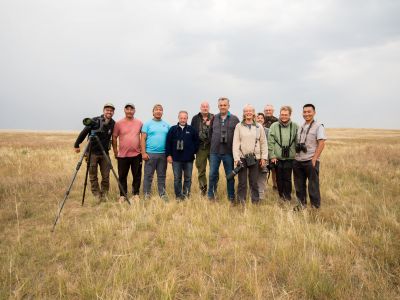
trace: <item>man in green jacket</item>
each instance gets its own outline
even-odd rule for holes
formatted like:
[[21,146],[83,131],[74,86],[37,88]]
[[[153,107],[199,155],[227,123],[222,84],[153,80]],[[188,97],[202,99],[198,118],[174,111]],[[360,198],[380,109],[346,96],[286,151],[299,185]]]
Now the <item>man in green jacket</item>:
[[274,164],[276,170],[277,184],[279,195],[282,200],[287,201],[291,200],[292,184],[292,178],[293,162],[295,155],[295,148],[298,126],[298,125],[290,120],[292,109],[290,106],[281,106],[280,112],[279,121],[272,124],[269,130],[268,139],[268,148],[269,158],[272,164]]

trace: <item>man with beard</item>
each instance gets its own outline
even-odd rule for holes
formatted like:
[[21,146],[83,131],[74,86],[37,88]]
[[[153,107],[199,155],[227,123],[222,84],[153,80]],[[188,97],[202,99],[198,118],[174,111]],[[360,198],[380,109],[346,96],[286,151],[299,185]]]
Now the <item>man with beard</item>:
[[[96,142],[92,142],[91,149],[90,161],[86,162],[89,164],[89,178],[91,186],[91,191],[95,198],[101,201],[105,201],[109,190],[109,180],[110,166],[107,160],[104,156],[100,146]],[[103,108],[103,114],[100,116],[92,118],[92,121],[99,124],[102,124],[102,131],[96,133],[107,155],[110,148],[111,137],[114,128],[115,122],[112,118],[114,114],[115,109],[114,105],[110,103],[106,103]],[[80,152],[79,146],[90,133],[92,128],[89,126],[85,126],[78,136],[74,145],[74,149],[76,153]],[[101,190],[98,181],[98,167],[99,165],[102,179],[101,182]]]

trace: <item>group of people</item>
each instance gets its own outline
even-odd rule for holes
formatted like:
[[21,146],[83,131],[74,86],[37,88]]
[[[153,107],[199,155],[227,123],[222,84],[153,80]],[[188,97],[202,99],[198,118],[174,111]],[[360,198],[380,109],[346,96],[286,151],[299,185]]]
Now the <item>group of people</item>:
[[[315,120],[315,107],[311,104],[304,105],[303,112],[304,124],[300,126],[291,121],[292,107],[282,105],[278,119],[273,115],[274,109],[272,105],[267,105],[262,113],[256,114],[255,108],[249,104],[244,107],[242,121],[229,111],[230,103],[229,98],[221,97],[218,101],[218,114],[211,114],[208,101],[200,104],[200,112],[193,117],[190,124],[188,112],[183,110],[178,112],[178,124],[171,126],[163,120],[163,107],[160,103],[153,106],[153,119],[143,123],[135,117],[135,104],[127,103],[124,108],[125,117],[117,122],[112,119],[115,109],[114,104],[106,103],[101,116],[92,119],[97,122],[102,126],[95,132],[101,144],[90,147],[89,176],[92,194],[100,200],[105,199],[109,190],[109,181],[110,165],[101,148],[105,150],[106,156],[111,146],[118,163],[118,175],[120,183],[120,202],[127,200],[127,178],[130,170],[132,174],[132,201],[138,200],[142,176],[142,161],[144,161],[143,178],[143,191],[145,200],[150,197],[154,174],[156,171],[158,194],[163,200],[168,201],[166,190],[166,173],[168,164],[172,164],[175,197],[179,201],[189,198],[191,190],[193,162],[198,170],[198,181],[201,195],[213,201],[217,199],[217,187],[219,180],[219,169],[222,162],[225,171],[228,200],[234,204],[245,203],[249,184],[251,202],[256,203],[265,198],[268,175],[272,174],[273,187],[283,201],[290,201],[292,192],[292,172],[297,198],[299,202],[295,209],[306,208],[308,191],[312,207],[319,208],[321,203],[319,185],[319,158],[324,148],[326,137],[323,125]],[[79,146],[94,128],[87,125],[79,135],[74,145],[76,153],[80,151]],[[238,178],[237,195],[235,195],[235,174]],[[100,186],[98,182],[98,166],[102,177]],[[209,178],[207,181],[206,170],[209,161]]]

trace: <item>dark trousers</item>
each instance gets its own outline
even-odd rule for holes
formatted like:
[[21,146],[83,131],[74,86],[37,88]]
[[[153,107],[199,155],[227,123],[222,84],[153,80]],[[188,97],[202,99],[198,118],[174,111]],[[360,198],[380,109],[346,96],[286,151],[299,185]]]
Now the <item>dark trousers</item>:
[[[140,185],[141,185],[142,169],[142,158],[141,154],[134,157],[128,157],[118,158],[118,173],[119,179],[124,190],[126,194],[128,193],[127,188],[127,178],[130,169],[133,178],[132,181],[132,195],[139,195]],[[123,196],[124,192],[120,189],[120,195]]]
[[[172,165],[173,169],[174,179],[174,189],[176,197],[179,198],[189,197],[190,194],[193,163],[192,161],[187,162],[183,162],[173,161]],[[184,179],[183,182],[183,187],[182,184],[182,175]]]
[[276,175],[277,185],[279,196],[285,200],[291,200],[292,184],[292,176],[293,164],[293,160],[278,160],[278,162],[276,168]]
[[[91,153],[89,165],[89,178],[91,186],[91,190],[94,196],[102,196],[108,193],[109,189],[109,180],[110,166],[108,163],[106,158],[101,154]],[[101,190],[98,181],[98,166],[100,167],[100,171],[102,179],[101,180]]]
[[258,163],[250,167],[246,167],[241,170],[238,175],[238,186],[237,197],[239,202],[243,203],[246,201],[247,191],[247,181],[249,181],[249,183],[251,194],[251,200],[254,204],[255,203],[259,202],[260,199],[259,196],[258,181],[259,171],[259,165]]
[[312,160],[302,162],[295,160],[293,164],[294,182],[295,183],[296,195],[299,201],[305,206],[307,202],[307,186],[306,182],[308,178],[308,193],[310,197],[310,201],[312,206],[319,208],[321,200],[320,194],[319,183],[319,164],[318,160],[315,167],[312,166]]

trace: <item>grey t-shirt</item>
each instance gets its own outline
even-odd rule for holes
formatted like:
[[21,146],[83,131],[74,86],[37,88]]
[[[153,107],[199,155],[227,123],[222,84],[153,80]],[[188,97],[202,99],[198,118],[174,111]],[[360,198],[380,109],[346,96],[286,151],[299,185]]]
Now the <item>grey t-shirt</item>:
[[297,143],[306,143],[307,152],[300,151],[300,153],[296,153],[295,158],[298,161],[307,161],[312,159],[314,155],[318,145],[318,140],[326,140],[327,138],[323,124],[317,122],[313,122],[309,131],[308,136],[307,134],[308,128],[309,130],[310,125],[305,123],[298,129]]

